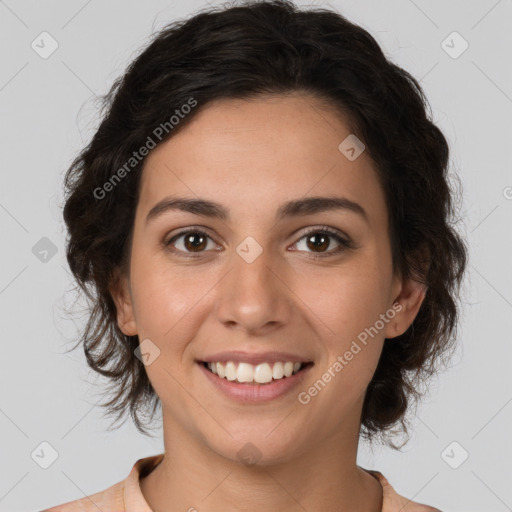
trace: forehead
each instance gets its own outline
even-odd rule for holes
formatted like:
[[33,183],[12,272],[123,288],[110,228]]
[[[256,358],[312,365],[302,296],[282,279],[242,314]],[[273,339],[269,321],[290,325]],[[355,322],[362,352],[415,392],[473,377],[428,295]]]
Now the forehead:
[[328,108],[315,97],[302,94],[269,96],[248,100],[227,99],[213,102],[197,113],[189,125],[153,150],[146,159],[142,177],[139,210],[146,214],[156,202],[171,194],[208,198],[225,205],[237,215],[269,214],[268,210],[290,200],[309,195],[339,195],[360,203],[371,216],[381,216],[385,211],[385,202],[371,158],[363,151],[355,160],[349,160],[338,146],[351,135],[350,128],[338,112]]

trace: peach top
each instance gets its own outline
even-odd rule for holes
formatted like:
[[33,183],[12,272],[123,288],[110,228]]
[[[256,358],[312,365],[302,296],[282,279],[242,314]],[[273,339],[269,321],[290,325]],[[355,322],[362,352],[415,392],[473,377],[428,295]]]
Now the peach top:
[[[141,491],[139,480],[147,475],[161,462],[164,454],[158,454],[137,460],[127,478],[98,493],[73,501],[47,509],[40,512],[96,512],[100,511],[105,512],[153,512],[147,503]],[[381,484],[383,488],[383,503],[382,512],[441,512],[440,510],[426,505],[411,501],[397,493],[382,474],[378,471],[363,469],[376,478]]]

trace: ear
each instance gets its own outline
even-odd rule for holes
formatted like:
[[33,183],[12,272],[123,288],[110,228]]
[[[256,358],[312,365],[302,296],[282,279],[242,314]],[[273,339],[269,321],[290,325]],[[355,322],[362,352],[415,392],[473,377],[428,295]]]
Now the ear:
[[124,334],[132,336],[137,335],[137,331],[130,285],[128,277],[125,273],[117,272],[110,285],[109,289],[116,306],[117,314],[117,320],[119,327]]
[[[393,338],[405,333],[413,322],[424,300],[428,288],[427,285],[417,281],[412,278],[407,279],[403,279],[399,276],[395,276],[392,289],[393,291],[393,308],[396,314],[392,320],[386,324],[385,335],[386,338]],[[424,270],[424,275],[426,275],[429,267],[429,259],[426,255],[426,251],[422,251],[421,257],[421,264]]]

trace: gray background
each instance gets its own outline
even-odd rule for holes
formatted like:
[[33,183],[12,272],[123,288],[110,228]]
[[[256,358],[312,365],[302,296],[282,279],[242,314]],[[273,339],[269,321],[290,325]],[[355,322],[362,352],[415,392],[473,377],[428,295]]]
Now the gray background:
[[[85,145],[97,124],[94,94],[103,94],[155,29],[207,5],[203,2],[64,0],[38,1],[0,0],[0,139],[2,146],[0,153],[0,307],[3,355],[0,359],[0,512],[38,510],[98,492],[126,477],[136,459],[163,451],[159,430],[154,441],[139,434],[131,422],[112,432],[106,431],[108,423],[98,406],[102,382],[89,373],[80,348],[66,355],[84,319],[70,320],[63,313],[75,298],[64,254],[65,231],[61,217],[63,173],[76,153]],[[390,58],[420,79],[432,106],[434,118],[451,144],[451,169],[462,177],[464,193],[459,230],[468,240],[471,252],[459,338],[460,347],[449,370],[431,382],[430,392],[414,419],[414,435],[401,453],[382,448],[371,452],[361,444],[358,464],[381,471],[401,495],[449,511],[512,511],[511,469],[512,391],[511,381],[512,275],[510,271],[512,203],[511,129],[512,109],[512,4],[510,0],[461,1],[392,0],[333,1],[328,4],[372,33]],[[44,30],[50,33],[60,47],[45,60],[30,45]],[[455,59],[447,53],[441,43],[455,30],[470,44],[467,50]],[[45,470],[30,455],[45,441],[57,451],[58,458]],[[461,49],[461,39],[447,39],[452,53]],[[466,451],[470,456],[456,469],[450,467],[459,464]]]

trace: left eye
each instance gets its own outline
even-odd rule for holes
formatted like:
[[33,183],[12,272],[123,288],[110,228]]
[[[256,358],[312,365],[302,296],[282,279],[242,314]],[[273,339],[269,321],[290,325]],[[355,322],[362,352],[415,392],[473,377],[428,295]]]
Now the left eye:
[[[344,249],[352,247],[351,242],[340,236],[338,233],[326,228],[322,228],[321,230],[317,230],[311,231],[302,237],[295,245],[300,246],[301,240],[305,240],[305,247],[308,249],[312,249],[314,254],[313,257],[319,257],[330,256],[342,252]],[[331,245],[331,239],[334,239],[338,244],[337,248],[327,250]]]

